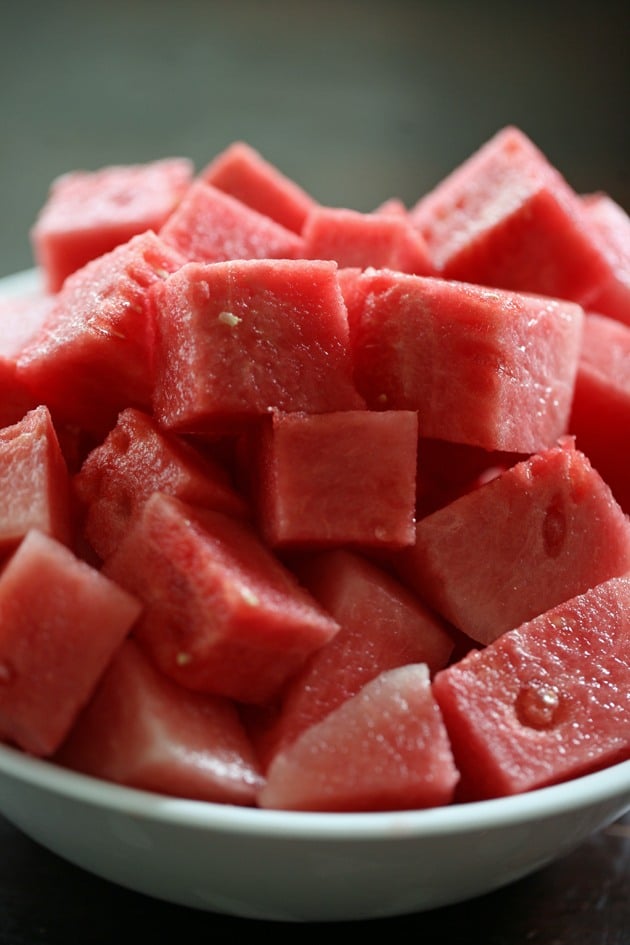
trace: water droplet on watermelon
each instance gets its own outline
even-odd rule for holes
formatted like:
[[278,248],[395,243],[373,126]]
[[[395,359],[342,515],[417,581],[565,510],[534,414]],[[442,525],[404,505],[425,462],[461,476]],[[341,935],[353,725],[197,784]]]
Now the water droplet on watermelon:
[[517,697],[515,707],[518,720],[524,726],[537,729],[544,729],[552,727],[557,722],[561,701],[560,694],[556,687],[545,683],[531,682],[521,688]]

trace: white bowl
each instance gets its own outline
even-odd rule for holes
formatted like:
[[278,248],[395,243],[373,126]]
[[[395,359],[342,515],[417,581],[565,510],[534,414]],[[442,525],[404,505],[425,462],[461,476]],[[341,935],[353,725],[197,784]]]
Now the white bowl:
[[[363,814],[326,814],[268,811],[174,799],[109,784],[30,757],[7,746],[0,746],[0,811],[28,836],[75,864],[122,886],[179,904],[249,918],[295,921],[351,920],[400,915],[462,901],[512,882],[562,855],[630,809],[630,761],[568,783],[509,798],[423,811]],[[0,297],[31,291],[39,286],[39,274],[33,270],[0,280]]]
[[0,811],[29,837],[75,864],[122,886],[182,905],[243,917],[281,921],[336,921],[401,915],[466,900],[508,884],[566,853],[630,809],[630,761],[564,784],[517,796],[423,811],[361,814],[325,814],[270,811],[174,799],[109,784],[27,756],[9,747],[0,746]]

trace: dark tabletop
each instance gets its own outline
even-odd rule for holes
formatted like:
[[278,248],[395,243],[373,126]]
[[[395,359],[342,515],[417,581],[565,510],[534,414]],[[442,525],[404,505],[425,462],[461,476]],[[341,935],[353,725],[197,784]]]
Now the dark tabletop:
[[[464,903],[395,919],[319,924],[318,929],[328,936],[344,936],[367,929],[426,945],[594,945],[630,945],[630,820],[629,816],[601,831],[564,858],[502,890]],[[119,945],[120,941],[176,942],[180,945],[199,945],[270,931],[275,935],[303,934],[306,926],[234,918],[172,905],[121,888],[74,867],[32,842],[0,818],[0,945]]]
[[[109,0],[101,5],[68,0],[25,0],[3,5],[0,20],[0,277],[31,265],[28,230],[54,176],[68,170],[184,154],[201,166],[236,138],[246,140],[323,202],[369,210],[392,195],[412,203],[503,125],[513,122],[530,135],[579,192],[603,189],[630,209],[630,136],[626,110],[630,85],[627,5],[621,2],[524,4],[462,0],[267,0]],[[630,945],[630,819],[602,831],[566,858],[501,891],[461,905],[412,916],[369,923],[370,928],[423,943],[501,945]],[[8,945],[114,945],[125,935],[142,942],[208,943],[214,936],[259,930],[261,923],[201,913],[150,900],[88,875],[35,845],[0,818],[0,944]]]

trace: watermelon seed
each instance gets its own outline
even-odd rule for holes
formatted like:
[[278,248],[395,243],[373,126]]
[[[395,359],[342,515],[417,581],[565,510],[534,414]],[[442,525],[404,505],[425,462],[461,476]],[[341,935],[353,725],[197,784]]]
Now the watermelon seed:
[[222,324],[228,325],[230,327],[235,327],[243,320],[237,316],[233,313],[228,311],[223,311],[218,314],[217,320]]

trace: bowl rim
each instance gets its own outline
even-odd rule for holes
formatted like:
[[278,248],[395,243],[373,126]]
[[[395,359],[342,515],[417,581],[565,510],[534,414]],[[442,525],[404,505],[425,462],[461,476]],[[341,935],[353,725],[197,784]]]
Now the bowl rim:
[[[434,836],[453,833],[464,834],[544,819],[618,798],[626,810],[630,810],[630,760],[562,783],[510,796],[419,810],[348,813],[272,810],[171,797],[109,782],[62,767],[49,760],[34,757],[3,743],[0,747],[0,781],[7,778],[65,798],[114,813],[211,832],[326,840],[377,840],[392,836]],[[3,807],[0,789],[0,812]]]

